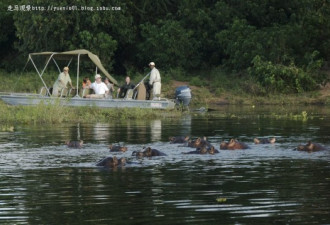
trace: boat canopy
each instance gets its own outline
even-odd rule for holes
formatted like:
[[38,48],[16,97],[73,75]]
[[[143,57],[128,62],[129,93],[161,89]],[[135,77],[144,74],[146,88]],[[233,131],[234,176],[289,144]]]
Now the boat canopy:
[[28,62],[30,59],[33,63],[32,56],[43,56],[47,57],[47,61],[48,63],[51,59],[56,60],[70,60],[74,58],[72,57],[78,57],[78,71],[79,69],[79,60],[91,60],[95,65],[113,84],[118,85],[118,83],[108,72],[103,66],[98,56],[87,50],[83,49],[77,49],[79,50],[75,50],[63,52],[45,52],[31,53],[30,52]]

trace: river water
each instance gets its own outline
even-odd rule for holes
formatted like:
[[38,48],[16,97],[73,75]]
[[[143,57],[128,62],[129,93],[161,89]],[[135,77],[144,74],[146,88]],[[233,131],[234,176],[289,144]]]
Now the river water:
[[[111,121],[105,124],[101,123],[64,124],[58,125],[14,125],[0,129],[0,224],[176,224],[330,224],[330,150],[311,153],[295,151],[296,146],[311,140],[330,148],[330,109],[323,107],[278,108],[270,107],[219,107],[216,111],[208,113],[190,113],[178,119]],[[221,141],[227,141],[231,138],[236,138],[251,146],[248,150],[222,151],[215,155],[187,155],[182,153],[194,150],[187,147],[180,147],[176,144],[169,144],[168,137],[175,135],[189,135],[193,138],[205,135],[218,150]],[[126,157],[129,163],[124,168],[102,169],[94,166],[102,157],[113,156]],[[140,159],[131,156],[132,152],[149,146],[164,152],[168,156]],[[276,137],[277,143],[268,145],[254,145],[253,137]],[[108,147],[110,143],[119,143],[128,147],[128,151],[124,153],[110,153]],[[85,143],[82,149],[71,149],[64,145],[64,141],[82,139]]]

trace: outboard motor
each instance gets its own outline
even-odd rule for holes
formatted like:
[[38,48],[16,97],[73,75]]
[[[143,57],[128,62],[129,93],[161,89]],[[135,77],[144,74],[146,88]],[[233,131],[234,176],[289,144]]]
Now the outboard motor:
[[182,104],[184,106],[188,106],[191,100],[191,89],[187,86],[180,86],[176,88],[175,93],[176,104]]

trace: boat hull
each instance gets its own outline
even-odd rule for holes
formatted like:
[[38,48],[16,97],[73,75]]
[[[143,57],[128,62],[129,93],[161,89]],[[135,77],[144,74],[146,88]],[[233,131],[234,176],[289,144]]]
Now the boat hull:
[[20,94],[16,94],[2,95],[0,96],[3,101],[8,104],[13,105],[37,105],[43,102],[45,104],[59,104],[65,106],[70,106],[81,107],[85,106],[89,107],[112,108],[139,108],[162,109],[174,109],[175,105],[174,101],[168,99],[154,100],[145,100],[123,99],[90,99],[78,97],[66,98],[60,98],[44,96],[36,94]]

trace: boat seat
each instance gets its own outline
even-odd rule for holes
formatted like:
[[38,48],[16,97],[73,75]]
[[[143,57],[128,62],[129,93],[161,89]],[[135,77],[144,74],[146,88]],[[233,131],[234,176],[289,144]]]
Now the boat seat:
[[93,89],[85,88],[83,90],[82,88],[81,97],[84,97],[90,94],[93,94],[94,92],[94,90]]
[[129,99],[129,100],[133,98],[134,91],[132,90],[134,89],[128,89],[126,93],[126,97],[125,95],[124,99]]
[[142,83],[138,86],[137,91],[137,97],[134,99],[141,100],[146,100],[146,88],[144,84]]

